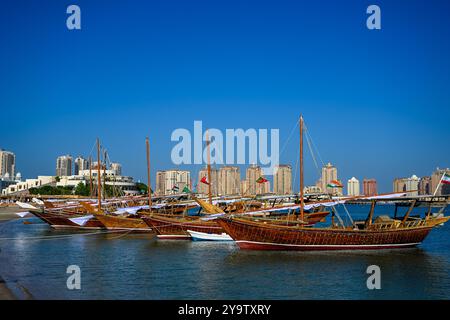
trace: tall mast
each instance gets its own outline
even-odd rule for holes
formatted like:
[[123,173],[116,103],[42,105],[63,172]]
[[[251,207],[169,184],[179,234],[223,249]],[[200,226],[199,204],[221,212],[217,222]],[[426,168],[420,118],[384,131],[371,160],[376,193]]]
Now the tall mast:
[[92,197],[93,193],[93,188],[92,171],[92,156],[90,156],[89,159],[89,171],[90,187],[90,197]]
[[98,210],[100,213],[101,209],[101,177],[100,158],[100,143],[98,137],[97,139],[97,173],[98,191]]
[[300,116],[300,203],[301,201],[300,210],[300,217],[303,222],[304,219],[304,175],[303,171],[304,167],[303,162],[303,118],[304,117]]
[[107,153],[105,149],[104,151],[104,159],[103,176],[103,198],[105,199],[107,198],[106,189],[106,163]]
[[209,133],[207,130],[206,135],[207,153],[207,161],[208,161],[207,165],[208,183],[208,195],[210,204],[212,204],[212,200],[211,185],[212,181],[211,180],[211,173],[210,154],[210,144],[209,137]]
[[150,173],[151,175],[150,166],[150,150],[149,139],[147,136],[146,141],[146,147],[147,163],[147,167],[148,185],[148,196],[149,208],[149,212],[151,212],[152,205],[152,201],[151,182],[151,178]]

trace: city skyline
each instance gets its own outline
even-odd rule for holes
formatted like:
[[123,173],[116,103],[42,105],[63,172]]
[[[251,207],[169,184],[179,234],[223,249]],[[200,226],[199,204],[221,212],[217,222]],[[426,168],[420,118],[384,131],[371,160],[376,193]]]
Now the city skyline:
[[[414,174],[410,177],[401,178],[397,176],[391,179],[392,189],[378,191],[378,179],[364,177],[361,183],[353,176],[349,178],[339,179],[338,168],[327,162],[321,169],[321,174],[314,184],[305,183],[305,188],[320,187],[323,192],[332,194],[363,195],[373,195],[381,193],[400,192],[414,190],[416,195],[430,194],[426,191],[433,193],[437,186],[443,172],[449,172],[449,168],[436,168],[430,174],[418,177]],[[259,165],[253,164],[249,165],[232,166],[224,165],[211,167],[213,189],[212,194],[238,194],[244,192],[243,188],[250,193],[253,189],[257,190],[256,194],[265,193],[287,194],[290,192],[275,192],[286,188],[298,192],[293,184],[294,178],[291,165],[287,164],[280,164],[276,166],[280,169],[272,176],[264,175]],[[198,193],[205,193],[207,186],[199,181],[207,175],[207,167],[203,166],[197,171],[177,169],[173,166],[169,169],[163,169],[153,168],[156,178],[152,183],[152,187],[161,192],[160,187],[159,175],[169,173],[176,175],[182,172],[188,175],[181,183],[182,187],[198,188]],[[89,170],[89,164],[87,159],[79,155],[73,160],[71,154],[56,157],[56,176],[76,176],[77,166],[80,166],[77,162],[81,162],[82,168],[77,170]],[[220,183],[220,179],[230,179],[224,172],[228,169],[233,169],[233,176],[230,190],[226,190],[224,186],[231,183]],[[284,170],[289,168],[288,175],[281,179],[288,179],[287,186],[277,188],[276,179],[280,174],[285,175]],[[120,176],[122,172],[122,164],[117,162],[109,162],[109,168]],[[326,185],[333,181],[339,181],[343,188],[331,188]],[[267,184],[260,185],[255,181],[260,177],[269,178]],[[16,157],[14,152],[0,149],[3,154],[13,157],[15,163]],[[373,192],[364,191],[367,183],[374,183]],[[174,192],[166,188],[163,193],[169,194]],[[97,162],[93,161],[91,166],[96,167]],[[244,175],[240,171],[240,167],[244,168]],[[53,176],[51,175],[39,174],[38,176]],[[140,183],[146,180],[135,179]],[[35,177],[23,177],[28,180]],[[178,186],[179,182],[171,183]],[[177,181],[172,176],[172,181]],[[3,174],[0,178],[6,178]],[[20,179],[22,175],[18,172]]]
[[[375,32],[366,29],[367,5],[353,0],[345,7],[330,1],[303,3],[227,2],[227,6],[200,0],[189,4],[177,1],[157,5],[153,3],[127,4],[108,3],[108,22],[104,18],[104,5],[95,1],[82,3],[83,26],[81,31],[67,31],[65,5],[43,0],[31,10],[22,10],[29,4],[6,3],[0,15],[0,36],[10,44],[0,51],[1,84],[0,102],[5,120],[0,128],[1,146],[17,155],[16,171],[27,177],[54,173],[54,160],[61,154],[89,154],[98,136],[131,177],[146,182],[145,137],[149,135],[152,148],[152,176],[159,170],[176,167],[171,162],[171,133],[178,128],[191,129],[194,120],[202,120],[208,128],[253,128],[280,129],[280,163],[290,164],[295,174],[298,151],[298,134],[290,135],[300,114],[304,115],[307,126],[325,164],[331,161],[338,169],[343,182],[354,176],[377,178],[379,192],[390,191],[394,177],[428,176],[436,167],[449,167],[450,150],[444,146],[450,137],[450,129],[446,122],[450,115],[449,101],[450,49],[448,41],[450,30],[446,17],[450,4],[442,1],[429,6],[425,0],[408,3],[408,10],[398,1],[378,1],[383,13],[383,29]],[[319,176],[310,156],[305,154],[305,185],[313,185]],[[177,166],[194,174],[203,166]],[[292,182],[294,190],[298,190],[298,173]]]

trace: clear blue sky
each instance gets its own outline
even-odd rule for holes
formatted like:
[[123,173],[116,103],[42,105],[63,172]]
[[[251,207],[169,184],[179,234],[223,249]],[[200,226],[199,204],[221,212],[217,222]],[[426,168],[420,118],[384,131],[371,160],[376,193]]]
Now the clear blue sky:
[[[298,115],[302,113],[324,161],[330,161],[338,167],[340,179],[372,177],[378,179],[380,191],[391,191],[394,176],[428,175],[438,166],[450,166],[450,1],[330,1],[193,0],[135,1],[80,1],[2,1],[0,12],[0,104],[1,110],[0,147],[17,153],[17,169],[27,178],[41,174],[54,174],[56,157],[62,154],[89,155],[97,135],[101,138],[112,159],[122,163],[124,173],[145,181],[145,136],[151,136],[153,170],[171,168],[170,151],[174,144],[170,140],[170,133],[177,128],[192,128],[194,120],[202,120],[206,126],[217,128],[281,128],[281,144],[285,142]],[[365,27],[366,7],[377,3],[382,9],[382,31],[370,31]],[[80,5],[82,13],[82,31],[69,31],[66,27],[66,9],[69,4]],[[296,165],[298,135],[294,135],[280,161]],[[318,176],[309,157],[306,166],[306,184],[313,184]]]

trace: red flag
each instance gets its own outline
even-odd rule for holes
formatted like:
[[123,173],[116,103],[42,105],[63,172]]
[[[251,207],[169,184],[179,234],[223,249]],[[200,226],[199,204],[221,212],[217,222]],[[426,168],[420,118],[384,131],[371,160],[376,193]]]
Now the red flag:
[[201,182],[208,185],[210,184],[207,180],[206,176],[205,176],[199,181]]
[[268,180],[262,177],[259,178],[255,181],[260,184],[268,182]]

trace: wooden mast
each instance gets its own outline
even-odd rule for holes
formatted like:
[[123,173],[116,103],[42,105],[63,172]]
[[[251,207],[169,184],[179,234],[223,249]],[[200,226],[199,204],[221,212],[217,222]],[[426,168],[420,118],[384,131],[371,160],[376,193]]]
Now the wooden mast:
[[103,199],[105,199],[107,198],[106,189],[106,162],[107,154],[105,149],[104,151],[104,156],[103,154],[104,159],[103,176]]
[[94,196],[93,195],[93,188],[92,171],[92,156],[90,156],[89,159],[89,171],[90,187],[90,197]]
[[102,211],[101,210],[101,177],[100,158],[100,143],[98,137],[97,139],[97,172],[98,190],[98,212]]
[[147,167],[148,185],[148,192],[149,208],[149,212],[151,212],[152,204],[152,194],[151,189],[150,162],[150,150],[149,139],[147,136],[146,141],[146,147],[147,163]]
[[206,131],[206,135],[207,153],[207,162],[208,160],[207,166],[208,184],[208,193],[209,203],[212,204],[211,182],[211,173],[210,154],[210,148],[209,133],[210,132]]
[[304,117],[300,116],[300,165],[300,203],[301,201],[300,208],[300,217],[301,221],[304,221],[304,185],[303,160],[303,118]]

